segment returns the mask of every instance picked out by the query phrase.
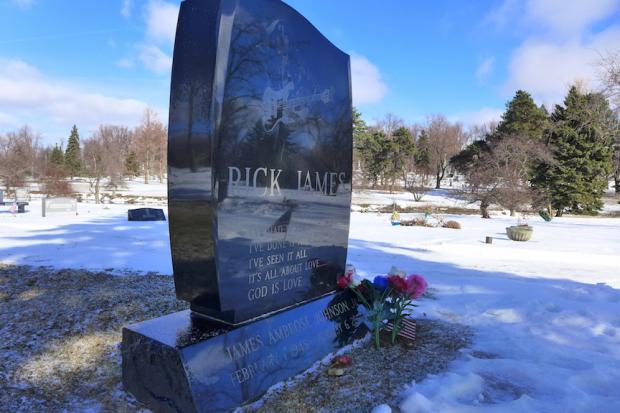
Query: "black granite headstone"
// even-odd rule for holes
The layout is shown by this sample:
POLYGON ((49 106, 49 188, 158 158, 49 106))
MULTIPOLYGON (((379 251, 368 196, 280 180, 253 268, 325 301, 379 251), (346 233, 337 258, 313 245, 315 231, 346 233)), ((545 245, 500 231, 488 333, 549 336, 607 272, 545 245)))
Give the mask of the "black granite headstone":
POLYGON ((154 208, 137 208, 128 210, 128 221, 164 221, 166 220, 164 212, 162 209, 154 208))
POLYGON ((352 132, 349 56, 335 47, 302 16, 280 0, 186 0, 181 6, 173 62, 169 130, 169 222, 175 282, 178 297, 191 303, 192 310, 230 324, 239 324, 256 317, 319 297, 335 289, 337 276, 343 272, 346 260, 351 196, 352 132))
POLYGON ((330 43, 306 19, 280 0, 185 0, 181 5, 173 60, 168 147, 168 211, 175 286, 178 298, 189 301, 192 309, 124 328, 122 347, 124 387, 156 412, 224 412, 257 398, 272 385, 302 371, 335 350, 368 332, 350 291, 334 294, 337 277, 344 272, 347 253, 352 169, 352 118, 349 57, 330 43))

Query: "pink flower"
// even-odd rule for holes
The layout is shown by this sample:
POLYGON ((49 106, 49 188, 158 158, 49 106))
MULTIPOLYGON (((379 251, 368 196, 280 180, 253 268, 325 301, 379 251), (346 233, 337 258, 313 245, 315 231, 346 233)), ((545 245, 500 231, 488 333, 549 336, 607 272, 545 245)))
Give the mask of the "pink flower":
POLYGON ((427 283, 423 276, 415 274, 410 274, 405 281, 406 283, 406 291, 412 299, 416 299, 420 297, 427 289, 427 283))

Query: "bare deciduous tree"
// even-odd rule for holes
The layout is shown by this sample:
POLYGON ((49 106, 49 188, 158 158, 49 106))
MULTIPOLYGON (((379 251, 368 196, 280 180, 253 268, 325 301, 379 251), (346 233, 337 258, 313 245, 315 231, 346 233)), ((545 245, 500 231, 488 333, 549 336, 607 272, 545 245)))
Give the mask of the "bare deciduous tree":
POLYGON ((105 157, 106 148, 102 138, 97 131, 90 139, 83 141, 83 157, 84 163, 83 165, 84 171, 89 180, 91 191, 94 195, 97 205, 101 202, 100 192, 102 179, 104 178, 106 173, 105 168, 105 157))
POLYGON ((9 132, 4 136, 0 136, 0 177, 2 178, 6 191, 10 192, 13 188, 24 185, 27 177, 36 177, 42 174, 38 161, 39 145, 39 136, 34 133, 27 125, 15 132, 9 132))
POLYGON ((510 210, 510 215, 514 216, 517 211, 533 202, 534 193, 530 186, 529 180, 531 168, 538 162, 553 163, 553 157, 545 145, 523 136, 513 135, 504 138, 489 149, 476 156, 471 165, 465 173, 468 184, 465 191, 465 196, 472 202, 480 202, 480 209, 483 218, 490 218, 488 209, 494 202, 510 210))
MULTIPOLYGON (((600 68, 599 74, 600 82, 603 87, 603 93, 609 100, 618 115, 620 111, 620 51, 608 53, 601 57, 599 64, 600 68)), ((616 194, 620 194, 620 136, 616 136, 614 144, 614 185, 616 194)))
POLYGON ((375 126, 376 128, 381 130, 388 136, 392 136, 395 131, 399 128, 404 126, 404 120, 391 113, 389 113, 384 116, 384 118, 378 121, 375 126))
POLYGON ((83 143, 83 148, 84 170, 89 179, 91 191, 94 195, 96 203, 100 203, 102 199, 101 192, 101 186, 104 178, 109 177, 112 185, 117 185, 124 173, 124 155, 128 152, 130 133, 126 127, 107 125, 102 125, 90 138, 83 143))
POLYGON ((150 174, 155 173, 162 182, 166 172, 167 136, 167 132, 165 126, 158 120, 155 112, 148 107, 145 111, 141 125, 135 129, 132 145, 135 152, 142 167, 144 175, 144 183, 148 185, 150 174))
POLYGON ((458 153, 462 146, 467 140, 467 136, 461 124, 458 123, 454 124, 450 123, 444 115, 435 115, 429 118, 428 125, 426 131, 428 138, 429 166, 435 175, 436 181, 436 189, 441 189, 441 182, 445 176, 451 157, 458 153))
POLYGON ((120 184, 125 173, 125 160, 128 154, 132 135, 128 128, 123 126, 109 125, 101 125, 96 133, 96 137, 102 140, 104 144, 108 149, 105 155, 105 173, 110 179, 110 185, 115 187, 120 184))
POLYGON ((603 88, 603 93, 609 100, 615 106, 616 110, 620 109, 620 51, 615 52, 610 52, 603 56, 601 58, 599 62, 599 78, 603 88))

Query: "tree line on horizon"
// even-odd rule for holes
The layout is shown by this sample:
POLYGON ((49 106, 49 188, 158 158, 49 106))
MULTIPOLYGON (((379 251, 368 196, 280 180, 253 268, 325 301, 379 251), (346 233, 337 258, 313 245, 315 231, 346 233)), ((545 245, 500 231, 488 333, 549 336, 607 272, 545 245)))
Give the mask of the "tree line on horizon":
POLYGON ((5 191, 9 193, 15 189, 26 185, 27 179, 41 182, 41 193, 51 196, 67 196, 72 194, 71 181, 76 177, 86 178, 96 202, 101 202, 103 188, 113 191, 122 185, 124 179, 142 175, 146 184, 155 175, 162 183, 166 176, 167 166, 167 128, 157 117, 153 109, 147 108, 139 125, 133 129, 118 125, 101 125, 87 138, 81 141, 78 127, 73 124, 65 148, 62 143, 51 146, 41 146, 40 138, 29 126, 25 126, 16 131, 0 135, 0 176, 5 191))
POLYGON ((537 106, 529 93, 520 89, 507 104, 500 121, 476 126, 466 130, 459 122, 452 123, 443 115, 430 116, 424 125, 417 124, 406 126, 402 120, 390 115, 372 127, 367 126, 358 111, 354 110, 354 157, 356 169, 371 187, 392 190, 399 187, 412 192, 415 200, 419 200, 431 187, 430 176, 436 189, 440 189, 446 174, 462 176, 464 184, 461 194, 470 202, 478 202, 483 218, 490 217, 488 209, 494 203, 509 210, 511 214, 528 209, 545 209, 550 213, 560 217, 564 212, 594 214, 603 207, 602 199, 610 178, 614 179, 616 193, 620 193, 620 125, 617 112, 611 109, 608 99, 602 93, 586 91, 580 84, 571 86, 563 103, 556 105, 550 114, 544 105, 537 106))
MULTIPOLYGON (((602 91, 589 91, 578 83, 570 87, 562 104, 555 105, 551 112, 543 105, 537 106, 529 93, 520 89, 507 104, 499 122, 491 122, 466 128, 458 122, 452 122, 441 114, 429 116, 424 124, 406 125, 402 119, 390 114, 372 126, 366 125, 359 111, 353 110, 354 169, 357 179, 355 184, 391 190, 404 189, 411 192, 416 202, 432 187, 440 189, 446 180, 462 179, 464 184, 461 193, 469 202, 479 202, 482 217, 489 217, 488 208, 495 203, 515 213, 528 208, 547 209, 549 213, 560 216, 565 212, 593 214, 602 208, 602 197, 610 179, 614 180, 616 194, 620 194, 620 52, 606 55, 600 62, 602 91)), ((112 192, 128 177, 143 176, 146 184, 153 175, 163 182, 167 169, 167 130, 152 109, 146 109, 140 125, 132 129, 117 125, 103 125, 81 142, 77 126, 73 126, 66 145, 41 146, 40 137, 27 126, 0 136, 0 178, 7 193, 31 180, 40 181, 43 194, 68 196, 71 192, 71 178, 87 177, 96 202, 100 202, 103 182, 112 192)))

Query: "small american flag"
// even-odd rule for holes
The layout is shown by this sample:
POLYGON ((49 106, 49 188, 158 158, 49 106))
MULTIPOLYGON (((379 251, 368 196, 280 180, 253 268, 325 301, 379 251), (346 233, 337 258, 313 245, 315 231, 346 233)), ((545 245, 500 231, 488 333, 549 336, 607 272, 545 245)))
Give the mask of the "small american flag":
MULTIPOLYGON (((413 343, 415 341, 416 329, 416 324, 415 320, 404 318, 401 323, 401 327, 398 336, 402 337, 409 340, 413 343)), ((387 323, 384 328, 385 331, 390 332, 393 330, 393 323, 387 323)))

